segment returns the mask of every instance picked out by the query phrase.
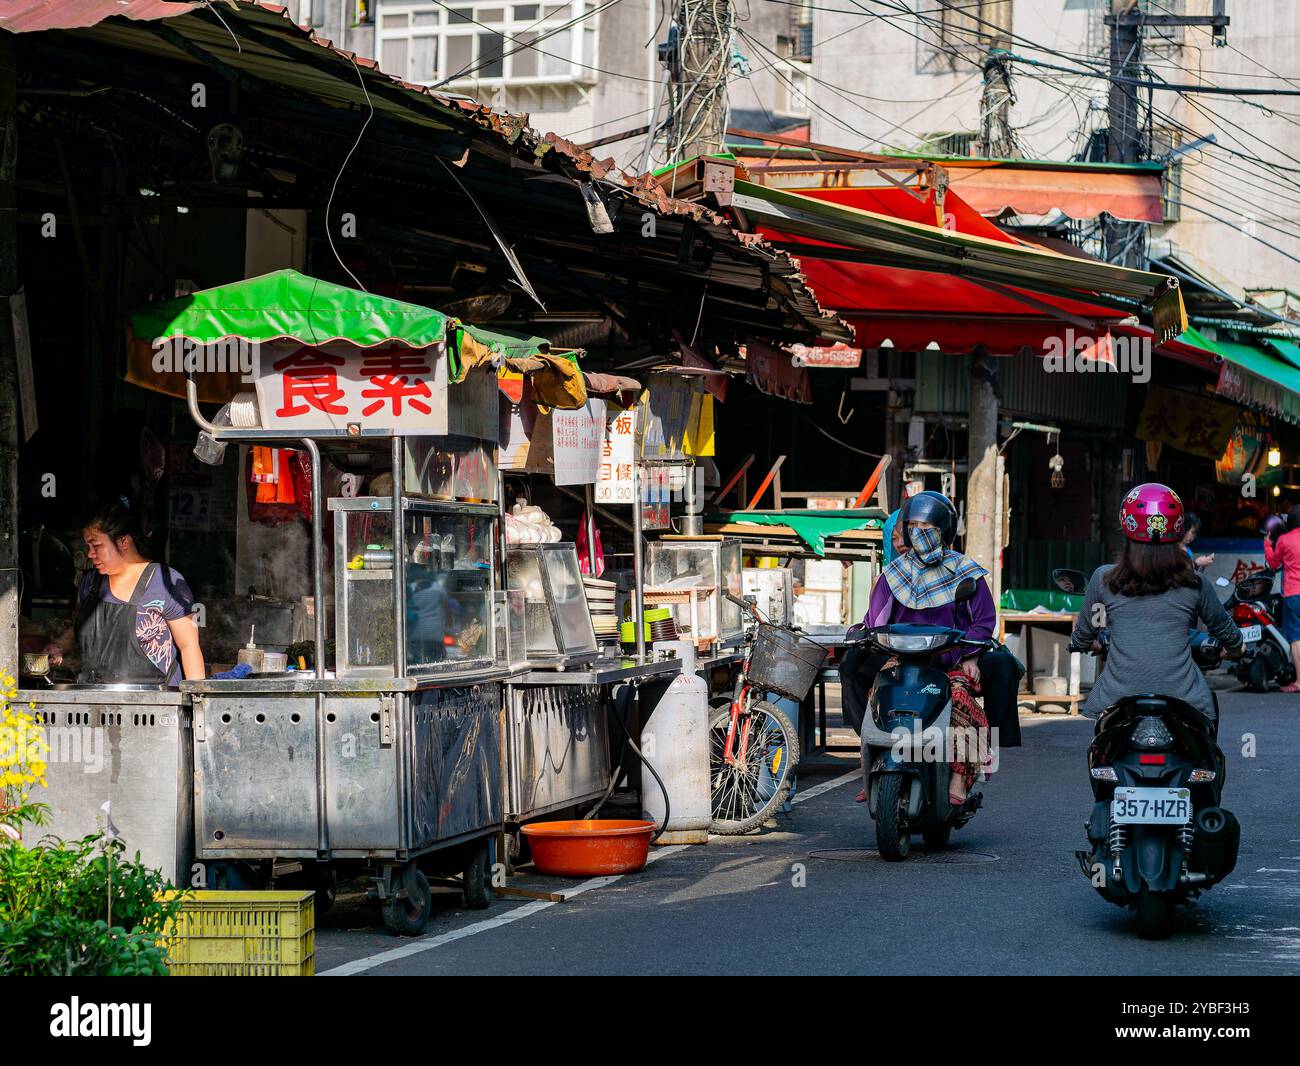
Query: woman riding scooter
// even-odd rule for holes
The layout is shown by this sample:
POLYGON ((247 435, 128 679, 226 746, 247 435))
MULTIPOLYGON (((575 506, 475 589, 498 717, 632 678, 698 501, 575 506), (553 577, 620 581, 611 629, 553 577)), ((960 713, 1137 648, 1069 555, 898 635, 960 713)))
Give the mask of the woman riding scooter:
POLYGON ((1099 567, 1090 578, 1071 637, 1071 651, 1100 651, 1099 630, 1108 629, 1110 641, 1105 665, 1081 710, 1093 718, 1123 697, 1146 693, 1157 693, 1185 700, 1213 723, 1217 714, 1212 691, 1191 655, 1188 633, 1202 620, 1230 658, 1241 657, 1243 643, 1241 634, 1216 597, 1211 583, 1200 575, 1181 544, 1186 519, 1179 495, 1163 484, 1149 483, 1135 487, 1124 499, 1119 521, 1126 541, 1117 562, 1099 567))
MULTIPOLYGON (((996 612, 983 567, 951 548, 956 535, 957 513, 949 498, 937 492, 924 491, 906 501, 899 521, 905 528, 909 548, 886 567, 873 588, 863 625, 870 627, 896 623, 936 625, 964 630, 972 641, 991 638, 996 624, 996 612), (957 587, 968 576, 976 581, 977 590, 973 598, 958 603, 957 587)), ((973 696, 982 689, 986 724, 996 729, 1000 747, 1018 747, 1021 743, 1016 697, 1020 675, 1018 661, 1003 648, 972 652, 957 647, 942 656, 944 667, 965 676, 954 692, 954 723, 958 725, 959 711, 979 715, 973 696)), ((840 672, 843 679, 843 709, 846 722, 859 733, 873 680, 888 658, 854 647, 847 652, 840 672)), ((963 803, 974 776, 970 764, 954 767, 949 798, 955 807, 963 803)), ((977 719, 970 723, 978 727, 985 724, 977 719)), ((857 800, 865 801, 865 791, 857 800)))

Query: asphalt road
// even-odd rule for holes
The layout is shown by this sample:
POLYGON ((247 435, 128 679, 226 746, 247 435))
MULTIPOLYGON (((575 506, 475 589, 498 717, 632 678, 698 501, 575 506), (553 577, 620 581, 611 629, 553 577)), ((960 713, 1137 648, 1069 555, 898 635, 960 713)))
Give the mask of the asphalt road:
POLYGON ((852 802, 858 783, 847 779, 813 795, 845 774, 800 779, 804 797, 775 829, 744 838, 716 838, 706 846, 666 849, 642 873, 584 883, 524 875, 511 881, 522 888, 581 887, 562 904, 500 899, 482 913, 441 906, 420 938, 404 940, 387 935, 373 906, 345 901, 323 920, 317 939, 316 973, 415 974, 1104 974, 1300 974, 1300 804, 1294 791, 1300 762, 1300 700, 1289 696, 1223 692, 1221 739, 1228 762, 1225 802, 1244 827, 1239 862, 1231 879, 1207 893, 1164 943, 1138 939, 1129 914, 1099 898, 1073 860, 1091 801, 1083 758, 1092 723, 1058 716, 1024 716, 1025 747, 1004 753, 1000 771, 985 788, 986 806, 943 853, 928 853, 917 838, 905 864, 885 863, 873 854, 873 828, 864 807, 852 802))

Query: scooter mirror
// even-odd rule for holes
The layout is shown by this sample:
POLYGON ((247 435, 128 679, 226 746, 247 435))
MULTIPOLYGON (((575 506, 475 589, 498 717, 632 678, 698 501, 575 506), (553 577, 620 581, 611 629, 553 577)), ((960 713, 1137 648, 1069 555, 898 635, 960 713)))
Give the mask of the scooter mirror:
POLYGON ((978 587, 976 582, 973 578, 967 577, 960 581, 955 591, 955 602, 964 602, 971 599, 975 596, 978 587))
POLYGON ((1081 571, 1066 569, 1054 569, 1052 573, 1052 580, 1058 589, 1069 594, 1083 594, 1087 587, 1087 576, 1081 571))

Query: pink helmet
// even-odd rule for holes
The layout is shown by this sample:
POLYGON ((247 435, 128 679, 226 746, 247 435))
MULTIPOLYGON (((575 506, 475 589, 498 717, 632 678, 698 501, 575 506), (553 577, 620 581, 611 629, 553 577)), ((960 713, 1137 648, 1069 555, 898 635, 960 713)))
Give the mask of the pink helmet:
POLYGON ((1179 495, 1167 486, 1159 483, 1145 483, 1134 488, 1126 495, 1121 509, 1120 520, 1122 532, 1130 540, 1143 543, 1170 543, 1180 539, 1184 531, 1184 510, 1179 495))

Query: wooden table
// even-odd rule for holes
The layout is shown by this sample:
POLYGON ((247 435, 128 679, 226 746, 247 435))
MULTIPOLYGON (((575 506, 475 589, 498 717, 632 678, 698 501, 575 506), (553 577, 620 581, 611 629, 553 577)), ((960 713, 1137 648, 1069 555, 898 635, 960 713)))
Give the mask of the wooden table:
MULTIPOLYGON (((1077 616, 1075 612, 1019 612, 1007 611, 999 613, 999 639, 1004 641, 1007 625, 1018 625, 1025 631, 1020 653, 1028 671, 1032 667, 1031 640, 1027 630, 1031 626, 1067 626, 1072 629, 1077 616)), ((1017 692, 1017 704, 1031 704, 1037 714, 1040 704, 1063 704, 1067 709, 1066 713, 1078 713, 1078 706, 1083 698, 1081 691, 1081 652, 1070 652, 1067 693, 1063 695, 1038 695, 1032 691, 1033 677, 1031 672, 1029 676, 1030 692, 1017 692)))

